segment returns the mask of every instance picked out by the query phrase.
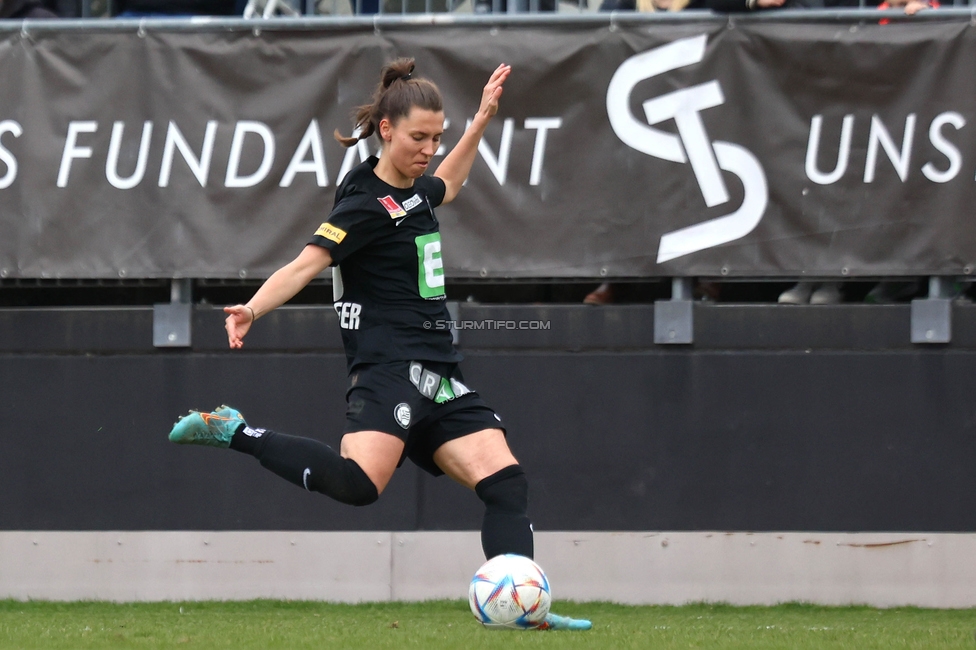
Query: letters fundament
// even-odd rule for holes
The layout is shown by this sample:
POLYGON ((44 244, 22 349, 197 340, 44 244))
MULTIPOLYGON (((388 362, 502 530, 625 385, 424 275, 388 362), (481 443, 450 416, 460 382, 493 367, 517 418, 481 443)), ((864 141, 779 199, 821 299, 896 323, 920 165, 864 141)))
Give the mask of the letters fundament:
MULTIPOLYGON (((94 145, 104 145, 104 138, 97 137, 101 124, 94 120, 69 121, 57 173, 57 188, 68 187, 76 162, 90 159, 105 160, 105 178, 111 186, 120 189, 133 189, 145 181, 151 162, 159 161, 158 187, 167 187, 172 183, 177 152, 200 187, 207 187, 210 181, 219 127, 216 120, 207 121, 202 138, 193 144, 176 122, 170 120, 165 128, 165 138, 160 158, 151 158, 152 140, 158 124, 149 120, 142 123, 135 166, 124 175, 120 168, 129 166, 128 159, 121 151, 131 149, 125 139, 127 123, 120 121, 113 122, 107 150, 103 155, 94 145)), ((271 127, 260 121, 242 120, 235 123, 227 158, 223 186, 227 188, 250 188, 267 180, 275 163, 278 141, 271 127), (244 150, 249 139, 260 149, 260 161, 248 160, 244 150), (244 167, 254 170, 249 173, 241 172, 244 167)), ((313 174, 318 187, 330 186, 325 146, 318 120, 311 120, 278 183, 278 187, 289 188, 300 174, 313 174)), ((540 185, 549 133, 562 127, 562 118, 530 117, 524 120, 524 131, 536 131, 530 148, 526 142, 517 148, 518 154, 531 156, 529 185, 540 185)), ((506 184, 513 147, 514 118, 507 118, 504 123, 497 154, 483 137, 477 150, 500 186, 506 184)), ((4 144, 2 137, 9 132, 17 140, 29 137, 20 123, 13 120, 0 121, 0 163, 5 169, 0 178, 0 189, 5 189, 16 181, 19 169, 17 156, 12 148, 4 144)), ((371 154, 365 140, 344 152, 335 183, 339 184, 354 165, 365 160, 371 154)), ((31 146, 26 141, 20 146, 31 146)))

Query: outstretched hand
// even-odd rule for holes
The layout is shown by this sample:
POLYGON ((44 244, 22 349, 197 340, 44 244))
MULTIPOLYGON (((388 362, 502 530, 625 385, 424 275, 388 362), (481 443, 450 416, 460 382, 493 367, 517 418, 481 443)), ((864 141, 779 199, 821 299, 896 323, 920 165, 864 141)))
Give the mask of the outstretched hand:
POLYGON ((467 178, 475 159, 480 141, 492 117, 497 113, 504 83, 511 72, 511 66, 502 63, 495 69, 484 89, 479 109, 469 124, 460 140, 441 162, 438 166, 434 176, 444 181, 445 187, 442 204, 450 203, 457 195, 467 178))
POLYGON ((223 311, 229 315, 225 320, 225 327, 228 337, 229 345, 231 349, 240 349, 243 345, 243 338, 248 332, 253 321, 253 313, 248 307, 239 304, 237 305, 224 307, 223 311))
POLYGON ((492 74, 484 89, 480 107, 477 115, 490 120, 498 111, 499 100, 503 91, 503 84, 511 72, 511 66, 506 64, 500 64, 492 74))

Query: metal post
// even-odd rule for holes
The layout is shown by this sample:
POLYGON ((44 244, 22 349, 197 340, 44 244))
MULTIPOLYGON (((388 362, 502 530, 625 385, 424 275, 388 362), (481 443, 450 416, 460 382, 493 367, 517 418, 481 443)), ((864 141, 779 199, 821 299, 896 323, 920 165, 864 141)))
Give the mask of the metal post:
POLYGON ((911 342, 919 344, 944 344, 951 342, 951 313, 952 301, 949 290, 950 284, 946 279, 938 276, 930 276, 928 283, 928 297, 921 299, 913 299, 911 305, 911 342))
POLYGON ((192 295, 192 279, 173 279, 171 282, 170 303, 158 303, 154 305, 153 316, 153 346, 158 347, 191 347, 192 295))
POLYGON ((672 278, 672 301, 688 301, 692 300, 693 290, 692 282, 690 278, 672 278))
POLYGON ((186 278, 182 279, 175 279, 171 280, 171 303, 175 303, 188 304, 192 302, 192 280, 186 278))
POLYGON ((693 278, 672 278, 672 295, 669 301, 655 301, 654 322, 654 343, 663 345, 674 344, 693 344, 693 278))

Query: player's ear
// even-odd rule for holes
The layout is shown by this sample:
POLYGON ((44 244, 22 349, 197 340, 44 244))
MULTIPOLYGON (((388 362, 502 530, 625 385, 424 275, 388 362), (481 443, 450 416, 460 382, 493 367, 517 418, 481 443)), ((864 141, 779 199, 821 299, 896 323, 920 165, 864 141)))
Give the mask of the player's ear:
POLYGON ((389 119, 385 118, 382 118, 379 123, 379 132, 381 137, 384 142, 390 142, 392 138, 392 134, 393 126, 389 119))

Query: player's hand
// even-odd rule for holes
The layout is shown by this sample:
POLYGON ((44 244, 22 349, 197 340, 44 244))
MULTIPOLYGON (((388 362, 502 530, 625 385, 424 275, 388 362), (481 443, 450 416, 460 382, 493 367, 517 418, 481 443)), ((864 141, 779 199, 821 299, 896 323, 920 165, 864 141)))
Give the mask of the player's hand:
POLYGON ((253 311, 246 306, 238 304, 238 305, 224 307, 224 312, 228 314, 225 320, 225 327, 228 337, 229 345, 231 349, 240 349, 243 345, 243 338, 249 330, 253 321, 253 311))
POLYGON ((910 15, 914 15, 920 11, 924 10, 928 7, 927 3, 917 0, 911 0, 905 7, 905 14, 910 15))
POLYGON ((498 110, 499 100, 503 91, 503 84, 508 77, 511 71, 511 66, 506 64, 500 64, 492 74, 484 89, 480 107, 477 115, 487 120, 494 116, 498 110))

